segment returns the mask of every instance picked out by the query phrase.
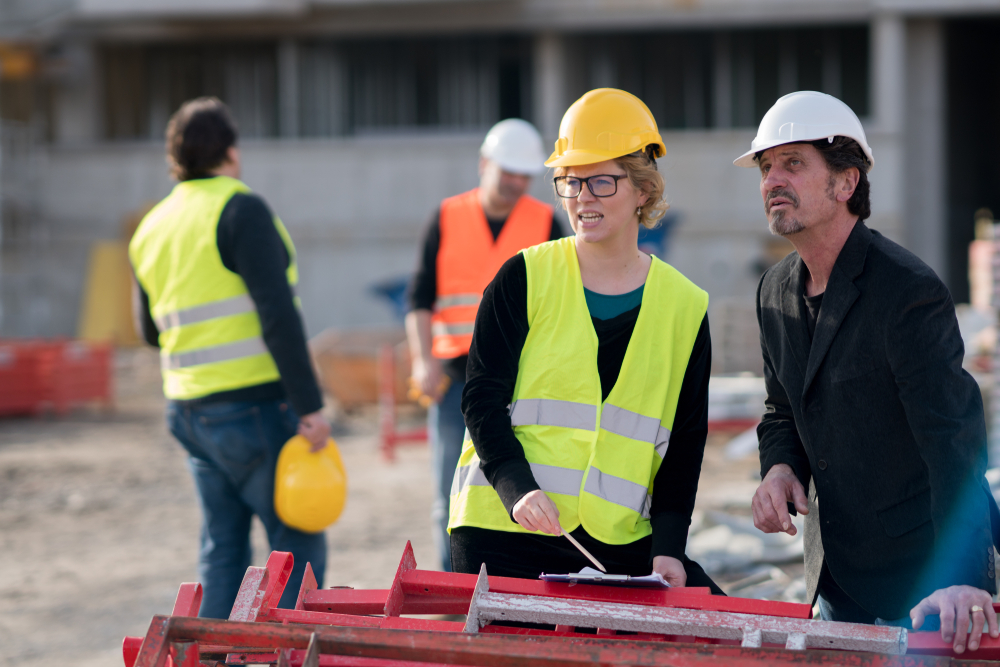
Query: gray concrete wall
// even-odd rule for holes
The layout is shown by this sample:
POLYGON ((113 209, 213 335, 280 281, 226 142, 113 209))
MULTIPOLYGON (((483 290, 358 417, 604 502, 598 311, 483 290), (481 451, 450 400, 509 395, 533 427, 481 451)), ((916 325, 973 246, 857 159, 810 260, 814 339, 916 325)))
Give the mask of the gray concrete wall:
MULTIPOLYGON (((413 272, 423 226, 441 198, 475 187, 479 135, 406 135, 341 139, 243 142, 244 180, 267 200, 289 228, 300 254, 303 309, 311 335, 331 326, 356 327, 389 324, 394 320, 390 306, 369 293, 372 283, 413 272)), ((159 144, 139 144, 49 147, 43 159, 42 211, 53 243, 34 259, 21 261, 44 267, 43 277, 21 290, 21 299, 6 299, 4 333, 53 335, 75 333, 89 245, 95 240, 120 238, 123 218, 133 211, 166 195, 171 187, 159 144)), ((749 146, 753 131, 667 132, 668 155, 660 161, 673 210, 680 216, 668 260, 716 298, 752 299, 757 277, 753 268, 768 238, 755 171, 733 167, 731 161, 749 146)), ((902 224, 902 168, 898 135, 874 132, 869 136, 879 165, 873 172, 873 226, 895 239, 906 240, 902 224)), ((547 202, 553 201, 547 175, 536 180, 532 193, 547 202)), ((7 262, 5 272, 17 266, 7 262)))

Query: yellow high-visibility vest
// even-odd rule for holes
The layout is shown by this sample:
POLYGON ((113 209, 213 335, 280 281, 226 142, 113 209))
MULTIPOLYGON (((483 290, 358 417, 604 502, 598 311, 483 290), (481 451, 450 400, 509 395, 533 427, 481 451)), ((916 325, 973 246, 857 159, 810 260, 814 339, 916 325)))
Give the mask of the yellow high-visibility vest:
MULTIPOLYGON (((590 535, 608 544, 626 544, 651 534, 649 515, 654 479, 667 450, 685 371, 708 304, 708 295, 673 268, 653 256, 643 293, 641 307, 617 381, 604 402, 597 365, 598 339, 587 307, 573 237, 526 248, 528 335, 520 356, 518 375, 509 412, 514 433, 522 445, 537 484, 558 506, 561 524, 569 532, 582 525, 590 535)), ((470 526, 508 532, 528 532, 512 521, 497 494, 484 477, 472 440, 465 441, 451 490, 449 527, 470 526)))
MULTIPOLYGON (((281 378, 276 365, 263 340, 260 320, 243 279, 224 266, 217 245, 217 229, 221 212, 234 194, 251 192, 246 185, 233 178, 219 176, 211 178, 183 181, 143 218, 129 246, 130 259, 138 281, 148 296, 151 314, 158 329, 165 397, 184 400, 275 381, 281 378)), ((295 250, 287 231, 276 216, 273 220, 289 254, 288 283, 294 288, 298 280, 295 250)))

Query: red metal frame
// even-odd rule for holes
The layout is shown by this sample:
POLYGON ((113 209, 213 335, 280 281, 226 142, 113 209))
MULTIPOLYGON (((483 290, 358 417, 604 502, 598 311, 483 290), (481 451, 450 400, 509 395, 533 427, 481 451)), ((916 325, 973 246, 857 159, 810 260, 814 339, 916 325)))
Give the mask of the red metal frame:
MULTIPOLYGON (((122 648, 126 667, 177 667, 182 659, 192 661, 190 647, 178 646, 176 641, 198 641, 204 653, 224 655, 227 664, 274 663, 291 667, 304 664, 309 643, 299 635, 278 637, 272 630, 280 626, 304 627, 303 632, 358 631, 362 635, 338 635, 323 647, 316 665, 372 667, 418 667, 410 661, 458 664, 523 664, 470 657, 440 653, 442 647, 466 645, 465 623, 403 616, 467 613, 477 580, 475 575, 418 570, 411 545, 408 541, 389 590, 357 590, 350 588, 318 589, 311 565, 307 564, 294 609, 277 608, 293 567, 292 554, 273 551, 265 567, 249 567, 229 620, 232 626, 218 626, 198 618, 200 624, 173 623, 197 614, 202 596, 199 584, 182 584, 171 617, 156 617, 145 639, 126 638, 122 648), (343 649, 342 637, 363 637, 365 647, 389 645, 377 633, 422 635, 429 652, 420 654, 378 649, 343 649)), ((850 652, 786 651, 781 647, 742 649, 732 640, 713 640, 674 635, 618 634, 610 630, 596 631, 607 650, 632 654, 641 643, 659 647, 677 660, 669 664, 696 664, 717 659, 732 665, 762 659, 796 663, 816 662, 848 664, 921 665, 941 664, 926 656, 953 656, 950 646, 942 642, 939 633, 910 633, 908 655, 897 658, 850 652)), ((638 589, 559 583, 492 576, 488 578, 490 592, 699 610, 729 612, 802 619, 811 618, 810 605, 709 595, 708 588, 638 589)), ((553 630, 487 625, 478 634, 507 641, 531 636, 531 645, 556 640, 564 642, 563 652, 582 642, 595 642, 595 636, 564 625, 553 630)), ((977 660, 1000 660, 1000 641, 984 636, 978 651, 966 655, 977 660)), ((575 656, 562 663, 550 662, 563 653, 554 649, 551 655, 543 651, 536 656, 539 664, 578 664, 575 656)))
POLYGON ((395 460, 395 448, 401 444, 412 444, 416 445, 425 444, 428 436, 426 427, 403 431, 396 431, 395 360, 395 352, 392 345, 384 345, 379 349, 378 370, 378 392, 380 427, 380 449, 385 460, 390 462, 395 460))
POLYGON ((180 617, 154 616, 134 667, 157 667, 199 665, 216 665, 226 647, 243 646, 248 654, 289 667, 308 664, 367 667, 431 667, 444 664, 501 667, 581 667, 585 665, 672 667, 760 667, 764 665, 845 665, 851 667, 954 667, 989 664, 928 655, 894 656, 855 652, 807 651, 715 645, 612 640, 601 638, 534 637, 530 642, 512 635, 425 632, 410 630, 389 631, 370 628, 263 624, 180 617))
MULTIPOLYGON (((295 611, 274 608, 285 587, 267 583, 278 573, 291 568, 292 555, 286 552, 273 552, 264 568, 249 567, 230 620, 293 622, 321 622, 324 616, 372 616, 398 617, 402 615, 466 614, 477 580, 477 575, 417 570, 412 546, 407 542, 390 589, 357 590, 348 588, 317 589, 310 565, 301 585, 295 611), (259 599, 263 602, 255 612, 245 601, 259 599)), ((811 617, 811 606, 803 604, 709 595, 709 588, 625 588, 490 576, 489 583, 492 592, 703 610, 734 612, 807 619, 811 617)), ((363 625, 374 625, 369 620, 363 625)))

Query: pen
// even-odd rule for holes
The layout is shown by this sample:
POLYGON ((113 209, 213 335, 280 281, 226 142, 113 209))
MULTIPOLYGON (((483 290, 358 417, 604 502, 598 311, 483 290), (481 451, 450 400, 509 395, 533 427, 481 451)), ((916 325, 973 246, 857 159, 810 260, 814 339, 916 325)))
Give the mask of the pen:
POLYGON ((603 573, 607 573, 607 571, 603 565, 590 553, 560 525, 560 529, 563 535, 585 556, 603 573))

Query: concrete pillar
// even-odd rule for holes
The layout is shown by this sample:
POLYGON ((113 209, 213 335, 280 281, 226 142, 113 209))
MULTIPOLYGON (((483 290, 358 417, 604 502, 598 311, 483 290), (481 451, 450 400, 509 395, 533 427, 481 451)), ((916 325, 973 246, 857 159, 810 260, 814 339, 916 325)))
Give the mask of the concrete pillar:
POLYGON ((746 37, 734 40, 733 49, 733 60, 734 66, 731 75, 734 81, 732 103, 734 111, 733 122, 736 127, 756 129, 758 124, 755 115, 755 84, 753 50, 752 42, 746 37))
POLYGON ((708 118, 708 110, 705 104, 705 95, 704 64, 701 52, 696 50, 691 50, 684 54, 683 60, 684 120, 686 128, 704 128, 710 126, 712 120, 708 118))
POLYGON ((899 132, 903 129, 906 64, 906 30, 903 18, 897 14, 878 14, 872 22, 871 37, 871 85, 873 108, 872 116, 878 129, 887 132, 899 132))
POLYGON ((821 78, 822 91, 839 99, 842 95, 842 81, 841 50, 837 32, 832 29, 826 29, 823 35, 822 67, 821 78))
POLYGON ((799 89, 798 80, 798 74, 797 43, 791 39, 786 39, 781 42, 779 51, 778 74, 778 94, 781 96, 794 92, 799 89))
POLYGON ((905 83, 905 138, 903 142, 905 231, 907 246, 941 276, 946 275, 946 239, 945 183, 946 179, 945 98, 945 36, 942 21, 934 19, 921 19, 910 23, 907 32, 905 57, 907 65, 905 83))
POLYGON ((64 58, 67 64, 66 72, 58 79, 54 96, 54 130, 55 140, 60 143, 87 143, 97 141, 103 138, 102 107, 100 103, 100 94, 101 84, 98 59, 93 44, 86 42, 68 42, 64 48, 64 58))
POLYGON ((299 133, 299 77, 298 46, 295 40, 285 39, 278 43, 278 64, 279 122, 280 136, 290 138, 297 137, 299 133))
POLYGON ((728 32, 720 32, 715 35, 714 44, 714 96, 715 100, 713 124, 715 128, 730 128, 733 123, 733 91, 731 38, 728 32))
POLYGON ((541 33, 535 37, 533 48, 534 56, 534 89, 533 93, 535 123, 544 138, 556 138, 561 119, 570 103, 567 99, 567 77, 565 40, 563 36, 555 33, 541 33))

